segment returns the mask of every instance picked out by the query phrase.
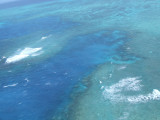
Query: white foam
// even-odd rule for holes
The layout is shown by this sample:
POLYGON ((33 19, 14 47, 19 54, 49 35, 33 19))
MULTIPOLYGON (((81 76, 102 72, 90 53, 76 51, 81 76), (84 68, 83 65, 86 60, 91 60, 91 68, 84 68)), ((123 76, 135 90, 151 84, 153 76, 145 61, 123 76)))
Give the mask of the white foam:
POLYGON ((141 80, 138 79, 141 77, 135 77, 131 78, 126 78, 121 80, 117 83, 110 86, 106 86, 104 92, 103 90, 103 94, 106 100, 107 99, 108 99, 115 102, 124 102, 137 103, 148 102, 150 100, 160 100, 160 91, 156 89, 153 89, 153 92, 145 95, 140 95, 142 94, 137 95, 127 96, 123 94, 123 92, 128 91, 140 91, 143 85, 140 84, 141 80))
POLYGON ((153 89, 153 92, 146 95, 145 95, 131 96, 127 97, 127 101, 131 102, 132 103, 144 102, 148 102, 150 100, 160 100, 160 91, 156 89, 153 89))
POLYGON ((100 84, 102 84, 102 81, 99 81, 100 84))
POLYGON ((28 78, 27 78, 24 79, 28 84, 29 80, 28 78))
POLYGON ((27 86, 27 85, 30 80, 27 78, 23 79, 27 82, 23 85, 26 86, 27 86))
POLYGON ((5 59, 7 57, 3 56, 2 59, 5 59))
POLYGON ((36 53, 35 53, 30 56, 37 56, 43 53, 43 51, 41 51, 36 53))
POLYGON ((41 40, 44 40, 52 36, 50 35, 46 36, 41 37, 41 40))
POLYGON ((121 92, 123 90, 139 91, 141 89, 142 85, 140 84, 141 80, 139 80, 139 77, 135 77, 131 78, 126 78, 121 80, 117 83, 108 87, 108 85, 105 89, 105 91, 111 94, 118 93, 116 92, 121 92))
POLYGON ((1 61, 7 57, 3 56, 2 56, 0 60, 1 61))
POLYGON ((123 70, 127 68, 126 66, 122 66, 117 69, 119 70, 123 70))
POLYGON ((2 88, 13 87, 17 85, 19 84, 17 83, 14 84, 3 86, 4 87, 2 88))
POLYGON ((23 50, 18 54, 7 58, 6 63, 8 64, 9 63, 13 63, 21 60, 30 56, 36 56, 41 54, 38 54, 39 51, 43 49, 41 48, 26 48, 23 50), (37 55, 35 55, 35 54, 36 54, 37 55))
POLYGON ((44 40, 48 38, 47 35, 46 37, 42 37, 41 40, 44 40))
POLYGON ((101 89, 104 89, 104 86, 101 86, 101 89))

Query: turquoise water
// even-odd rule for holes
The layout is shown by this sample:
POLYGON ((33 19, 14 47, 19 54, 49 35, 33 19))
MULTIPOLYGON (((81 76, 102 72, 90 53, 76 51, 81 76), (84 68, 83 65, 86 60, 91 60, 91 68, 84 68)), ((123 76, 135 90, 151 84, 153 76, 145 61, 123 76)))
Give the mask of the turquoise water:
POLYGON ((120 0, 116 1, 106 0, 95 1, 91 0, 82 1, 70 0, 46 0, 48 1, 38 0, 31 1, 23 0, 15 0, 3 1, 0 2, 0 97, 0 120, 160 120, 159 102, 160 98, 159 66, 160 55, 159 50, 160 46, 159 37, 160 29, 159 18, 160 1, 140 0, 142 1, 120 0))

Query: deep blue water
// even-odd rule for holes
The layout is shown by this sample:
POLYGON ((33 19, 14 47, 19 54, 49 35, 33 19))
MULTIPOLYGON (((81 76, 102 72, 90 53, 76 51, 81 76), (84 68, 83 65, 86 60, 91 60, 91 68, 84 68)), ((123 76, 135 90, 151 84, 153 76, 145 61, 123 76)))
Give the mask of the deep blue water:
MULTIPOLYGON (((96 65, 104 63, 108 61, 110 57, 117 54, 117 50, 127 39, 124 32, 116 31, 97 31, 99 32, 92 33, 85 35, 74 37, 56 56, 51 57, 44 61, 43 61, 36 65, 32 65, 29 69, 25 68, 16 74, 9 75, 6 77, 1 78, 1 90, 0 95, 1 93, 0 104, 1 107, 0 112, 0 118, 3 120, 8 120, 12 118, 12 120, 17 120, 21 119, 26 120, 30 119, 35 120, 43 120, 47 118, 49 119, 58 110, 63 107, 70 101, 69 96, 75 84, 79 82, 82 78, 86 76, 92 71, 93 71, 96 65), (18 82, 18 85, 14 87, 3 88, 3 86, 13 84, 18 82), (29 80, 28 83, 25 79, 29 80)), ((17 62, 14 67, 18 66, 17 62)), ((20 34, 25 34, 24 32, 20 34)))
MULTIPOLYGON (((20 22, 17 22, 11 19, 11 20, 6 21, 6 23, 4 24, 6 24, 4 28, 2 26, 1 30, 1 34, 0 39, 7 39, 19 37, 25 35, 31 34, 31 33, 44 30, 45 31, 49 33, 62 32, 67 29, 72 27, 76 25, 75 23, 68 21, 61 21, 63 20, 59 17, 53 16, 46 16, 48 17, 43 17, 29 20, 20 22), (14 21, 14 24, 12 23, 10 23, 10 21, 14 21)), ((25 17, 24 15, 23 17, 25 17)), ((26 17, 28 17, 27 15, 26 17)))
MULTIPOLYGON (((78 24, 74 22, 61 20, 63 19, 62 18, 57 16, 49 16, 45 17, 42 17, 29 20, 22 21, 18 22, 14 19, 13 18, 9 19, 6 20, 0 29, 0 46, 1 50, 0 51, 1 57, 6 55, 4 54, 6 51, 7 50, 14 48, 16 46, 18 47, 23 45, 23 46, 29 42, 32 42, 32 40, 28 40, 28 38, 31 38, 30 34, 34 33, 39 32, 39 36, 36 36, 40 39, 43 35, 50 34, 62 33, 67 30, 74 27, 74 26, 78 26, 78 24), (22 37, 25 36, 26 38, 22 37), (18 38, 20 39, 17 39, 18 38)), ((30 16, 31 15, 26 15, 22 16, 19 16, 18 19, 23 19, 30 16)), ((37 39, 36 37, 35 41, 37 39)), ((15 17, 17 17, 16 15, 15 17)))
MULTIPOLYGON (((54 116, 56 116, 57 112, 62 111, 72 100, 70 96, 75 85, 81 81, 85 77, 95 70, 96 66, 104 63, 110 61, 113 56, 118 56, 123 49, 121 47, 128 40, 127 35, 124 31, 112 30, 102 30, 84 34, 79 35, 68 38, 68 42, 63 46, 62 50, 55 55, 50 55, 46 58, 39 61, 32 64, 32 59, 24 61, 19 61, 15 63, 10 64, 6 64, 4 59, 0 61, 0 100, 0 120, 45 120, 50 119, 54 116), (8 71, 14 71, 13 73, 8 71), (11 86, 15 84, 15 86, 11 86)), ((27 38, 33 33, 42 32, 49 34, 55 34, 60 33, 63 35, 64 32, 80 25, 80 23, 64 20, 58 16, 46 16, 27 20, 17 21, 13 18, 9 18, 2 21, 5 23, 0 29, 0 57, 2 58, 8 52, 13 54, 16 52, 11 50, 13 49, 11 48, 18 49, 15 47, 23 45, 28 42, 30 43, 33 41, 27 38), (20 37, 24 38, 21 40, 16 38, 20 37)), ((22 16, 15 16, 15 18, 24 19, 27 15, 22 16)), ((44 53, 46 55, 45 50, 48 47, 44 48, 44 53)), ((134 61, 133 57, 130 61, 134 61)), ((43 36, 41 33, 39 36, 43 36)), ((125 59, 130 59, 129 57, 125 59)))

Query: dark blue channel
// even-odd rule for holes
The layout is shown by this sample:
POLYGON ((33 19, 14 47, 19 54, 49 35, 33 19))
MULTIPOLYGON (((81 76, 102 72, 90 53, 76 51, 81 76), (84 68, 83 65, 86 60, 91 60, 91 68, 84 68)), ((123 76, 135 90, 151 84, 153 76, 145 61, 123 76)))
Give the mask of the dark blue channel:
MULTIPOLYGON (((13 75, 1 78, 0 85, 0 120, 48 120, 52 118, 59 109, 63 110, 67 102, 71 102, 70 95, 75 84, 77 83, 86 76, 90 74, 98 64, 101 64, 107 62, 111 56, 118 54, 117 49, 124 44, 127 39, 124 32, 116 31, 99 31, 94 33, 89 34, 75 37, 64 47, 62 51, 55 56, 51 57, 48 59, 36 65, 34 65, 29 69, 25 69, 18 73, 13 75), (14 83, 18 83, 17 86, 5 88, 2 87, 14 83), (29 82, 26 81, 29 80, 29 82)), ((17 67, 18 63, 14 66, 17 67)))

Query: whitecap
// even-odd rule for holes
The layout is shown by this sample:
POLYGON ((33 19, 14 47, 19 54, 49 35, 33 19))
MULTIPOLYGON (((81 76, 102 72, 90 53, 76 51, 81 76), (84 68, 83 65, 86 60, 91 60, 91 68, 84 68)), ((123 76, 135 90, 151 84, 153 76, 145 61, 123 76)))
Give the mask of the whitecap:
POLYGON ((17 85, 19 84, 17 83, 14 84, 3 86, 4 87, 2 88, 13 87, 17 85))
POLYGON ((47 35, 49 36, 45 36, 41 37, 41 40, 44 40, 50 37, 52 35, 47 35))
POLYGON ((27 85, 30 80, 27 78, 23 79, 27 82, 23 85, 26 86, 27 86, 27 85))
POLYGON ((42 36, 41 40, 44 40, 48 38, 47 36, 43 37, 42 36))
POLYGON ((36 56, 41 54, 37 52, 39 52, 43 49, 41 48, 26 48, 19 53, 20 54, 14 55, 12 56, 7 58, 6 61, 7 65, 9 63, 13 63, 21 60, 30 56, 36 56))
POLYGON ((117 69, 119 70, 123 70, 127 68, 126 66, 122 66, 117 69))
POLYGON ((102 81, 99 81, 100 84, 102 84, 102 81))
POLYGON ((28 78, 27 78, 24 79, 28 84, 29 80, 28 78))

